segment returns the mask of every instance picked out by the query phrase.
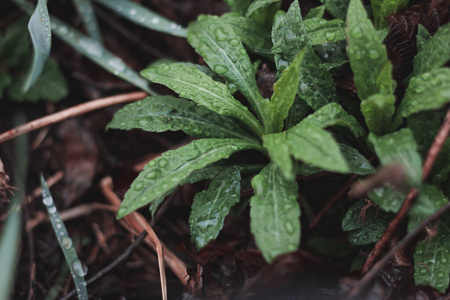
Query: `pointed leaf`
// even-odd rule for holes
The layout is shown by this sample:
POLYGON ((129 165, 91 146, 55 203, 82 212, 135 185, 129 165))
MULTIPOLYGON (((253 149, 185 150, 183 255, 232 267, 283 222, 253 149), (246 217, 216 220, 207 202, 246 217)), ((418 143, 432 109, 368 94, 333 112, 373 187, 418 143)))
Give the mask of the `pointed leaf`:
POLYGON ((398 109, 398 116, 407 117, 420 111, 437 109, 447 104, 450 100, 450 68, 438 68, 412 78, 406 92, 403 100, 398 109))
POLYGON ((288 10, 282 24, 283 40, 281 47, 282 52, 285 59, 292 61, 295 56, 305 47, 308 41, 306 29, 303 22, 300 8, 298 0, 293 1, 288 10))
POLYGON ((51 42, 51 26, 47 7, 46 0, 38 0, 37 4, 28 24, 28 30, 29 30, 33 46, 33 59, 31 68, 26 78, 23 90, 25 92, 35 83, 42 71, 46 60, 50 54, 51 42))
POLYGON ((422 161, 417 149, 417 145, 410 130, 405 128, 393 133, 381 137, 377 137, 371 133, 369 136, 369 141, 374 145, 375 151, 382 166, 399 163, 402 164, 409 179, 411 185, 415 186, 419 186, 421 182, 422 172, 422 161))
POLYGON ((94 0, 97 2, 107 7, 123 17, 134 23, 146 28, 157 31, 180 37, 186 37, 186 29, 180 25, 167 19, 143 6, 135 3, 131 1, 123 0, 94 0))
POLYGON ((211 17, 201 16, 198 21, 191 23, 188 28, 188 41, 205 60, 208 65, 218 74, 235 84, 249 102, 255 112, 266 128, 271 123, 271 114, 269 110, 269 102, 261 96, 254 74, 251 62, 239 38, 230 26, 226 24, 216 17, 211 17))
POLYGON ((240 181, 241 177, 238 168, 231 168, 221 173, 212 180, 207 190, 197 193, 194 198, 189 219, 190 228, 192 240, 196 245, 197 249, 201 249, 210 241, 215 239, 218 235, 223 226, 224 220, 229 213, 232 206, 239 202, 240 196, 240 181))
POLYGON ((387 58, 386 47, 382 44, 382 40, 369 20, 362 4, 360 0, 351 0, 348 11, 347 20, 347 28, 346 32, 348 41, 347 51, 350 61, 350 65, 354 75, 354 79, 359 98, 363 100, 374 94, 380 93, 387 94, 392 94, 395 83, 391 77, 391 64, 387 58))
POLYGON ((91 60, 106 70, 124 80, 140 88, 150 94, 156 94, 149 89, 147 81, 124 63, 123 60, 111 53, 98 42, 94 39, 86 36, 69 26, 55 17, 51 17, 52 25, 52 30, 54 34, 91 60))
POLYGON ((414 68, 411 76, 416 76, 423 73, 431 71, 442 66, 450 60, 450 47, 449 43, 450 37, 450 24, 447 24, 440 27, 433 37, 423 44, 420 52, 414 57, 413 64, 414 68))
POLYGON ((228 157, 236 152, 249 149, 262 150, 260 146, 256 143, 237 139, 203 139, 199 140, 195 140, 189 144, 178 149, 165 152, 162 156, 150 161, 132 184, 130 189, 126 193, 116 218, 120 218, 141 207, 166 194, 192 174, 195 171, 203 168, 217 161, 228 157))
POLYGON ((321 19, 323 16, 325 12, 325 5, 322 5, 312 8, 304 18, 304 20, 316 18, 317 19, 321 19))
POLYGON ((345 35, 345 23, 341 20, 337 19, 331 20, 319 19, 316 18, 312 19, 308 19, 303 22, 311 45, 323 44, 327 43, 336 42, 340 40, 344 40, 346 36, 345 35))
POLYGON ((275 164, 269 164, 256 176, 252 179, 252 184, 255 194, 250 201, 251 230, 255 238, 256 243, 266 261, 270 262, 278 255, 288 252, 297 250, 300 242, 300 208, 297 199, 298 187, 296 182, 285 179, 280 170, 275 164))
POLYGON ((246 17, 249 17, 254 13, 259 10, 265 9, 275 2, 279 2, 282 0, 255 0, 248 8, 248 9, 246 13, 246 17))
POLYGON ((113 120, 108 124, 107 128, 125 129, 128 130, 138 128, 147 131, 156 132, 173 131, 182 130, 187 134, 196 137, 225 138, 231 137, 245 139, 252 139, 234 120, 217 114, 201 106, 197 106, 195 103, 181 98, 177 98, 170 96, 154 96, 127 105, 116 113, 113 120))
POLYGON ((102 43, 102 38, 100 30, 98 24, 97 19, 95 15, 93 6, 90 0, 73 0, 76 8, 82 19, 84 27, 88 33, 90 37, 94 38, 96 40, 100 43, 102 43))
POLYGON ((274 123, 272 127, 273 127, 275 132, 279 132, 283 129, 284 121, 287 117, 290 109, 294 102, 297 93, 300 77, 300 67, 303 61, 305 51, 303 49, 294 59, 289 67, 283 71, 280 79, 275 83, 274 88, 274 92, 271 98, 271 109, 274 115, 273 119, 274 123))
POLYGON ((373 15, 375 28, 380 29, 388 27, 388 23, 384 18, 390 15, 399 11, 409 4, 409 0, 371 0, 371 4, 373 11, 373 15))
POLYGON ((326 10, 334 17, 345 21, 346 19, 346 15, 350 1, 348 0, 322 0, 325 4, 326 10))
POLYGON ((324 106, 315 112, 304 119, 301 123, 305 123, 307 122, 319 127, 324 128, 337 125, 337 126, 344 127, 348 128, 355 137, 365 136, 366 134, 364 130, 357 120, 351 115, 346 112, 339 104, 335 103, 331 103, 324 106))
POLYGON ((196 68, 187 66, 183 64, 175 63, 169 65, 165 64, 143 70, 141 73, 144 77, 156 83, 163 84, 178 93, 181 97, 189 99, 221 115, 234 117, 242 121, 255 131, 258 135, 262 135, 262 129, 259 123, 253 115, 249 112, 247 108, 234 98, 230 93, 227 87, 223 84, 214 80, 210 77, 196 68))
POLYGON ((415 229, 419 224, 438 210, 443 206, 449 202, 447 198, 440 189, 432 185, 423 185, 420 190, 420 194, 414 202, 409 213, 408 225, 407 230, 409 232, 415 229))
POLYGON ((294 164, 290 154, 288 143, 286 137, 286 132, 284 132, 272 134, 264 135, 263 138, 263 146, 267 149, 272 162, 279 167, 284 176, 289 180, 295 180, 294 164))
POLYGON ((378 136, 388 133, 389 130, 392 123, 392 118, 395 111, 395 98, 393 94, 387 95, 379 94, 375 94, 364 100, 361 103, 361 112, 364 116, 366 124, 370 132, 378 136))
POLYGON ((289 130, 287 133, 287 138, 290 152, 295 158, 304 162, 324 169, 329 171, 342 172, 344 173, 349 171, 347 164, 340 150, 339 146, 330 133, 319 127, 308 122, 302 122, 289 130))
POLYGON ((443 224, 442 222, 438 228, 438 235, 434 237, 424 239, 417 244, 414 254, 414 277, 416 285, 429 285, 444 293, 447 289, 449 285, 450 261, 450 245, 448 237, 450 233, 448 217, 443 224))

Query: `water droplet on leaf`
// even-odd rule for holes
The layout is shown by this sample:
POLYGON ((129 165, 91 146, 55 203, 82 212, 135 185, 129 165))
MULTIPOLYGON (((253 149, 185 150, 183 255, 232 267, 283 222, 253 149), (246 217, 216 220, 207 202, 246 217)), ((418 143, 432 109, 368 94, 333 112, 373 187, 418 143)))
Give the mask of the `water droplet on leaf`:
POLYGON ((226 66, 222 65, 218 65, 214 66, 214 71, 218 74, 220 75, 225 73, 228 72, 228 68, 226 66))

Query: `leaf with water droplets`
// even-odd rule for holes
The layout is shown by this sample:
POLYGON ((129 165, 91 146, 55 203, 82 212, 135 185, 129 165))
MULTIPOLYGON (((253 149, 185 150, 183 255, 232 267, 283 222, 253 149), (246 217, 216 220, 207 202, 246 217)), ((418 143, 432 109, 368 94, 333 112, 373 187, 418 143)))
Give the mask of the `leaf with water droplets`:
POLYGON ((290 6, 285 16, 279 20, 284 22, 278 26, 282 29, 282 41, 281 48, 284 58, 289 61, 292 61, 297 54, 307 45, 307 33, 302 19, 301 12, 298 0, 295 0, 290 6))
POLYGON ((371 133, 369 136, 369 141, 374 145, 375 151, 380 161, 381 165, 385 166, 399 163, 404 167, 406 175, 408 176, 409 181, 412 186, 420 186, 422 179, 422 160, 417 150, 417 145, 410 129, 405 128, 397 131, 391 134, 388 134, 381 137, 377 137, 371 133))
POLYGON ((311 165, 323 168, 325 170, 345 173, 349 171, 347 164, 340 150, 339 146, 330 133, 311 122, 302 122, 287 131, 287 139, 291 155, 295 158, 311 165))
POLYGON ((325 5, 322 5, 312 8, 304 18, 304 20, 311 19, 315 19, 313 18, 320 19, 323 17, 323 16, 325 12, 325 5))
POLYGON ((85 273, 83 266, 78 258, 77 252, 62 220, 46 182, 42 174, 40 177, 43 201, 47 209, 52 226, 60 246, 63 252, 67 264, 70 268, 79 299, 83 299, 88 300, 88 295, 86 287, 86 283, 84 279, 85 273))
POLYGON ((108 124, 107 128, 124 129, 128 130, 138 128, 147 131, 155 132, 174 131, 182 130, 187 134, 196 137, 225 138, 231 137, 252 140, 251 136, 242 129, 236 121, 228 117, 222 116, 195 103, 181 98, 177 98, 170 96, 154 96, 127 105, 116 113, 113 120, 108 124))
POLYGON ((414 277, 416 285, 428 285, 433 287, 443 293, 446 291, 449 285, 450 261, 450 244, 449 240, 450 232, 449 228, 450 224, 448 217, 439 219, 437 230, 437 236, 430 236, 419 242, 416 247, 414 253, 414 277))
POLYGON ((403 8, 409 4, 409 0, 370 0, 373 12, 373 16, 375 28, 380 29, 388 27, 388 24, 385 18, 390 15, 399 11, 403 8))
POLYGON ((392 118, 394 114, 395 110, 395 97, 391 94, 387 95, 379 94, 375 94, 370 96, 366 99, 361 102, 361 112, 364 116, 366 124, 370 132, 378 136, 388 133, 392 123, 392 118))
POLYGON ((422 50, 414 57, 413 64, 414 68, 411 76, 416 76, 423 73, 431 71, 444 65, 450 60, 450 47, 449 43, 450 37, 450 24, 445 24, 439 28, 432 38, 422 45, 422 50))
POLYGON ((334 17, 345 21, 346 19, 346 15, 350 0, 322 0, 325 4, 326 10, 334 17))
POLYGON ((258 143, 247 141, 240 139, 202 139, 192 141, 191 143, 175 150, 170 150, 162 154, 162 156, 150 161, 134 181, 125 195, 124 199, 118 213, 117 218, 121 218, 130 213, 160 197, 165 195, 175 187, 186 180, 194 171, 201 169, 215 162, 226 158, 239 151, 252 149, 262 151, 261 147, 258 143))
POLYGON ((392 78, 391 73, 392 67, 387 57, 386 47, 382 44, 382 40, 368 18, 365 10, 360 0, 351 0, 348 8, 346 33, 348 42, 347 53, 350 60, 350 65, 354 75, 354 79, 359 99, 366 100, 369 96, 380 93, 385 94, 392 94, 395 86, 395 82, 392 78))
POLYGON ((145 91, 150 94, 156 94, 149 89, 147 81, 140 76, 136 72, 126 65, 124 61, 110 52, 105 48, 96 40, 84 35, 55 17, 51 16, 52 24, 52 30, 54 34, 91 60, 109 72, 145 91))
POLYGON ((238 168, 229 168, 215 177, 211 182, 207 190, 197 193, 194 198, 189 219, 191 237, 197 248, 200 249, 205 246, 208 242, 215 239, 218 235, 223 226, 224 219, 228 215, 230 210, 240 199, 240 183, 241 177, 238 168))
POLYGON ((270 33, 268 29, 256 21, 252 19, 230 13, 221 15, 220 19, 230 26, 242 42, 245 45, 251 49, 270 49, 271 45, 270 40, 270 33))
POLYGON ((99 26, 98 25, 97 19, 94 13, 94 9, 92 4, 90 0, 73 0, 74 3, 77 10, 80 15, 83 22, 84 27, 90 36, 95 39, 100 43, 102 43, 102 38, 99 26))
POLYGON ((160 32, 166 33, 175 36, 182 37, 186 37, 186 29, 180 25, 172 21, 171 21, 160 15, 143 6, 131 1, 121 0, 94 0, 97 2, 107 7, 112 10, 116 13, 134 23, 143 27, 160 32))
POLYGON ((288 143, 286 137, 286 131, 282 132, 273 134, 268 134, 263 136, 263 145, 267 150, 269 154, 271 160, 274 164, 278 166, 285 177, 289 180, 294 180, 295 178, 294 162, 293 161, 289 149, 288 143))
POLYGON ((419 75, 410 79, 410 83, 406 91, 404 98, 399 107, 397 114, 398 116, 407 117, 418 112, 428 110, 434 110, 442 107, 450 101, 450 68, 439 68, 419 75))
POLYGON ((297 93, 300 77, 300 68, 303 61, 305 51, 303 50, 296 56, 289 67, 283 71, 281 76, 274 85, 274 92, 271 98, 270 106, 274 115, 272 128, 274 129, 274 132, 280 132, 282 129, 284 124, 284 120, 288 117, 289 111, 294 102, 297 93))
POLYGON ((257 0, 252 3, 248 8, 246 13, 246 17, 254 19, 265 27, 270 27, 272 23, 275 13, 280 9, 281 5, 281 0, 257 0))
POLYGON ((336 19, 331 20, 319 19, 307 19, 303 21, 307 34, 309 41, 311 45, 315 45, 328 43, 335 42, 345 39, 345 24, 342 20, 336 19))
POLYGON ((271 262, 278 255, 297 250, 300 242, 300 208, 297 201, 298 191, 298 187, 295 181, 286 179, 279 168, 275 164, 270 163, 256 176, 252 179, 252 185, 255 195, 251 198, 250 203, 251 231, 255 238, 256 243, 266 261, 271 262))
POLYGON ((143 70, 140 74, 153 82, 162 84, 177 92, 181 97, 189 99, 219 114, 236 118, 240 120, 250 127, 256 134, 261 135, 263 131, 259 122, 248 109, 232 96, 227 87, 223 84, 214 80, 210 77, 196 68, 177 63, 169 65, 165 64, 143 70))
POLYGON ((414 230, 419 224, 438 210, 443 206, 448 203, 448 199, 443 193, 443 191, 437 187, 432 185, 424 184, 420 189, 419 195, 413 203, 411 208, 408 214, 409 215, 407 228, 408 232, 414 230))
POLYGON ((31 68, 27 76, 22 90, 24 93, 35 83, 42 71, 46 60, 50 54, 51 44, 51 27, 50 20, 47 8, 46 0, 38 0, 36 7, 29 21, 28 26, 33 46, 33 58, 31 68))
POLYGON ((255 112, 259 119, 264 125, 266 132, 271 132, 270 127, 272 115, 269 108, 269 102, 261 96, 256 81, 250 59, 238 36, 229 25, 221 21, 218 17, 212 16, 200 16, 198 21, 190 24, 188 28, 188 41, 203 58, 210 67, 219 75, 234 83, 246 98, 255 112))
POLYGON ((366 133, 365 131, 356 119, 356 118, 346 112, 339 104, 335 103, 331 103, 324 106, 312 114, 311 114, 302 121, 302 123, 309 123, 319 127, 324 128, 332 126, 336 126, 348 129, 355 137, 365 137, 366 133))

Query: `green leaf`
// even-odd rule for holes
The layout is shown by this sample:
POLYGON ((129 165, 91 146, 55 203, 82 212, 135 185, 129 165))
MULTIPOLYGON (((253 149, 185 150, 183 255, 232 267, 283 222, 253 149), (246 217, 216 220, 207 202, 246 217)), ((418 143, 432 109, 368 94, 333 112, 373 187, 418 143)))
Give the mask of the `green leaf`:
POLYGON ((311 45, 323 44, 327 43, 336 42, 340 40, 344 40, 346 38, 345 33, 345 22, 341 20, 337 19, 330 20, 320 19, 307 19, 303 22, 311 45))
POLYGON ((256 20, 261 24, 266 27, 270 27, 273 22, 273 18, 276 13, 281 7, 281 0, 255 0, 249 7, 246 13, 246 17, 249 17, 256 20))
POLYGON ((238 168, 233 168, 225 171, 216 176, 211 182, 207 190, 197 193, 194 198, 189 219, 190 228, 192 240, 198 249, 202 248, 210 241, 215 239, 218 235, 223 226, 224 220, 229 213, 232 206, 239 202, 240 196, 240 181, 241 177, 238 168))
POLYGON ((228 6, 229 7, 231 12, 238 13, 241 15, 245 15, 246 12, 251 3, 251 1, 249 0, 224 0, 224 1, 228 6))
POLYGON ((278 255, 297 250, 300 242, 300 208, 297 199, 298 187, 295 181, 287 180, 282 174, 279 168, 273 164, 268 164, 258 175, 253 178, 252 184, 255 194, 250 201, 251 230, 255 238, 256 243, 266 261, 271 262, 278 255))
POLYGON ((36 82, 44 67, 45 62, 50 54, 51 42, 51 27, 48 13, 46 0, 38 0, 37 4, 28 24, 28 30, 29 30, 33 46, 33 59, 30 71, 29 71, 22 89, 24 93, 36 82))
POLYGON ((175 36, 182 37, 186 37, 186 29, 176 23, 171 21, 156 13, 141 5, 135 3, 131 1, 121 0, 94 0, 97 2, 107 7, 112 10, 116 13, 134 23, 146 28, 160 32, 166 33, 175 36))
POLYGON ((348 41, 347 51, 350 61, 350 65, 354 75, 354 79, 359 98, 363 100, 367 99, 369 96, 380 93, 385 94, 392 94, 395 86, 395 82, 391 77, 392 66, 388 60, 385 46, 382 43, 382 39, 377 33, 368 17, 360 0, 351 0, 348 11, 346 32, 348 41))
POLYGON ((156 94, 149 89, 147 81, 140 76, 133 70, 126 65, 121 59, 110 52, 94 39, 84 35, 58 19, 52 16, 52 30, 54 34, 98 65, 113 74, 132 84, 150 94, 156 94))
POLYGON ((420 186, 422 179, 422 161, 417 149, 417 145, 411 131, 406 128, 397 131, 391 134, 388 134, 381 137, 377 137, 371 133, 369 136, 369 141, 374 145, 375 151, 380 161, 383 166, 399 163, 403 166, 408 177, 411 185, 416 186, 420 186))
POLYGON ((292 61, 297 54, 307 45, 307 34, 306 29, 302 20, 301 12, 298 0, 294 0, 290 6, 284 18, 279 19, 283 21, 282 28, 282 39, 283 37, 281 48, 284 58, 288 60, 288 61, 292 61))
POLYGON ((98 24, 97 19, 94 13, 94 9, 92 4, 90 0, 73 0, 75 6, 82 19, 84 27, 88 33, 90 37, 94 38, 96 40, 100 43, 102 43, 102 38, 100 30, 98 24))
POLYGON ((425 43, 421 45, 422 49, 414 58, 413 63, 414 68, 411 76, 416 76, 426 72, 429 72, 433 70, 442 66, 450 60, 450 46, 448 42, 450 39, 450 23, 445 25, 441 26, 431 39, 430 39, 425 43))
POLYGON ((22 88, 24 79, 16 78, 8 89, 8 93, 11 98, 16 101, 24 101, 35 102, 41 99, 56 102, 68 96, 68 84, 56 61, 50 58, 45 63, 42 72, 32 87, 25 93, 23 93, 22 88))
POLYGON ((130 129, 139 128, 146 131, 156 132, 173 131, 182 130, 187 134, 196 137, 227 138, 231 137, 252 140, 252 138, 242 130, 236 122, 230 118, 219 115, 203 107, 197 105, 193 102, 181 98, 177 98, 170 96, 154 96, 127 105, 115 114, 113 120, 108 124, 107 128, 112 128, 130 130, 130 129))
POLYGON ((234 14, 229 13, 221 16, 220 19, 224 22, 229 25, 239 38, 243 44, 250 48, 257 49, 261 48, 264 49, 268 49, 271 47, 270 38, 270 33, 268 29, 256 21, 245 17, 234 14))
POLYGON ((388 23, 384 18, 390 15, 399 11, 408 5, 409 0, 371 0, 371 4, 373 11, 374 22, 375 28, 380 29, 388 27, 388 23))
POLYGON ((251 62, 240 40, 231 27, 220 20, 219 18, 211 16, 201 16, 198 21, 190 24, 188 28, 188 41, 205 60, 208 65, 218 74, 236 85, 248 101, 260 120, 262 121, 267 132, 271 132, 270 126, 271 122, 271 113, 269 109, 269 102, 261 96, 254 74, 251 62))
POLYGON ((26 20, 22 18, 8 26, 4 35, 0 39, 0 61, 10 67, 18 65, 29 52, 29 48, 30 44, 28 31, 26 29, 26 20))
POLYGON ((345 21, 346 19, 346 15, 348 8, 350 0, 322 0, 325 4, 326 10, 334 17, 345 21))
POLYGON ((319 127, 309 122, 302 122, 286 132, 290 152, 295 158, 304 162, 324 169, 329 171, 345 173, 349 171, 347 164, 340 150, 339 146, 330 133, 319 127))
POLYGON ((407 228, 408 232, 414 230, 419 224, 438 210, 448 202, 447 198, 440 189, 432 185, 423 185, 420 190, 420 194, 414 202, 409 213, 408 227, 407 228))
POLYGON ((403 100, 398 109, 398 116, 407 117, 413 114, 421 111, 437 109, 443 106, 450 101, 450 68, 438 68, 412 78, 406 92, 403 100))
POLYGON ((313 50, 323 63, 325 69, 329 71, 335 68, 337 68, 349 62, 345 48, 346 48, 346 40, 342 40, 337 42, 318 45, 313 46, 313 50))
POLYGON ((392 212, 397 213, 400 208, 406 196, 406 192, 402 191, 395 190, 387 186, 383 186, 375 189, 369 192, 368 197, 372 202, 379 206, 383 210, 388 212, 392 212))
POLYGON ((321 19, 323 16, 325 12, 325 5, 322 5, 312 8, 304 18, 304 20, 316 18, 317 19, 321 19))
POLYGON ((361 112, 364 116, 366 124, 370 132, 378 136, 388 133, 392 123, 392 118, 394 114, 395 110, 395 97, 391 94, 387 95, 379 94, 375 94, 370 96, 365 100, 361 101, 361 112))
POLYGON ((285 121, 285 129, 289 129, 293 127, 299 123, 308 113, 310 109, 308 104, 302 99, 297 95, 295 98, 293 105, 292 105, 287 118, 285 121))
POLYGON ((246 16, 249 17, 254 13, 259 10, 266 9, 272 4, 276 2, 280 2, 282 0, 256 0, 250 5, 246 13, 246 16))
POLYGON ((289 180, 294 180, 295 178, 294 164, 290 154, 288 143, 286 137, 286 131, 282 132, 273 134, 263 135, 263 146, 267 149, 272 162, 279 167, 284 176, 289 180))
POLYGON ((416 38, 417 52, 417 53, 421 53, 424 49, 425 46, 432 36, 431 35, 425 27, 420 24, 418 24, 418 30, 416 38))
POLYGON ((339 144, 340 150, 346 161, 349 169, 349 173, 361 175, 367 175, 375 173, 375 170, 368 160, 362 155, 356 149, 345 144, 339 144))
POLYGON ((414 254, 414 277, 416 285, 429 285, 444 293, 447 289, 449 285, 450 261, 450 245, 448 237, 450 233, 448 218, 445 223, 441 223, 438 228, 438 236, 424 239, 417 244, 414 254))
POLYGON ((303 61, 305 51, 303 49, 294 59, 289 67, 283 71, 280 79, 275 83, 273 88, 274 92, 271 98, 271 109, 274 115, 273 119, 274 123, 272 126, 274 128, 274 132, 280 132, 282 129, 284 124, 284 120, 288 117, 289 111, 293 104, 296 96, 299 84, 300 78, 300 67, 303 61))
POLYGON ((164 64, 159 66, 146 69, 141 72, 142 76, 156 83, 163 84, 178 93, 181 97, 189 99, 219 114, 236 118, 240 120, 250 127, 257 135, 262 135, 263 130, 260 124, 247 108, 234 98, 230 93, 227 87, 223 84, 214 80, 210 77, 196 68, 187 66, 183 64, 175 63, 168 65, 164 64))
POLYGON ((275 14, 271 32, 271 37, 273 46, 272 47, 271 52, 274 53, 282 53, 282 49, 281 48, 283 43, 284 33, 284 25, 286 18, 286 14, 285 12, 280 10, 275 14))
POLYGON ((195 171, 203 168, 219 160, 227 158, 234 153, 248 149, 263 150, 257 143, 246 141, 239 139, 203 139, 199 140, 195 140, 189 144, 178 149, 165 152, 162 156, 151 161, 146 165, 144 169, 134 181, 125 196, 116 218, 120 218, 160 197, 165 195, 188 177, 195 171))
POLYGON ((365 131, 356 119, 351 115, 346 112, 339 104, 335 103, 331 103, 324 106, 315 112, 304 119, 301 123, 309 123, 320 128, 324 128, 337 125, 337 126, 342 127, 348 128, 352 134, 356 137, 361 137, 366 135, 365 131))

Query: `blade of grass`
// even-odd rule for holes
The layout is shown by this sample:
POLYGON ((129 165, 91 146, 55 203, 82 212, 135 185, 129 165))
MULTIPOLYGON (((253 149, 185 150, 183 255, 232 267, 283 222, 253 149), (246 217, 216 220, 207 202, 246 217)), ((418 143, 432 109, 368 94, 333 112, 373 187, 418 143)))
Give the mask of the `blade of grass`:
POLYGON ((71 238, 69 236, 64 224, 56 207, 44 177, 40 176, 43 199, 43 202, 47 209, 51 220, 52 225, 61 248, 63 252, 68 266, 69 266, 77 291, 79 299, 89 300, 89 299, 84 278, 85 273, 81 261, 79 260, 71 238))
POLYGON ((90 0, 72 0, 75 6, 82 19, 85 28, 89 35, 100 43, 103 44, 101 33, 98 24, 97 19, 94 13, 94 9, 90 0))
POLYGON ((130 1, 120 0, 94 0, 97 2, 112 10, 116 13, 132 22, 149 29, 169 34, 175 36, 182 37, 186 38, 186 29, 180 25, 167 19, 156 13, 142 6, 137 4, 130 1))

